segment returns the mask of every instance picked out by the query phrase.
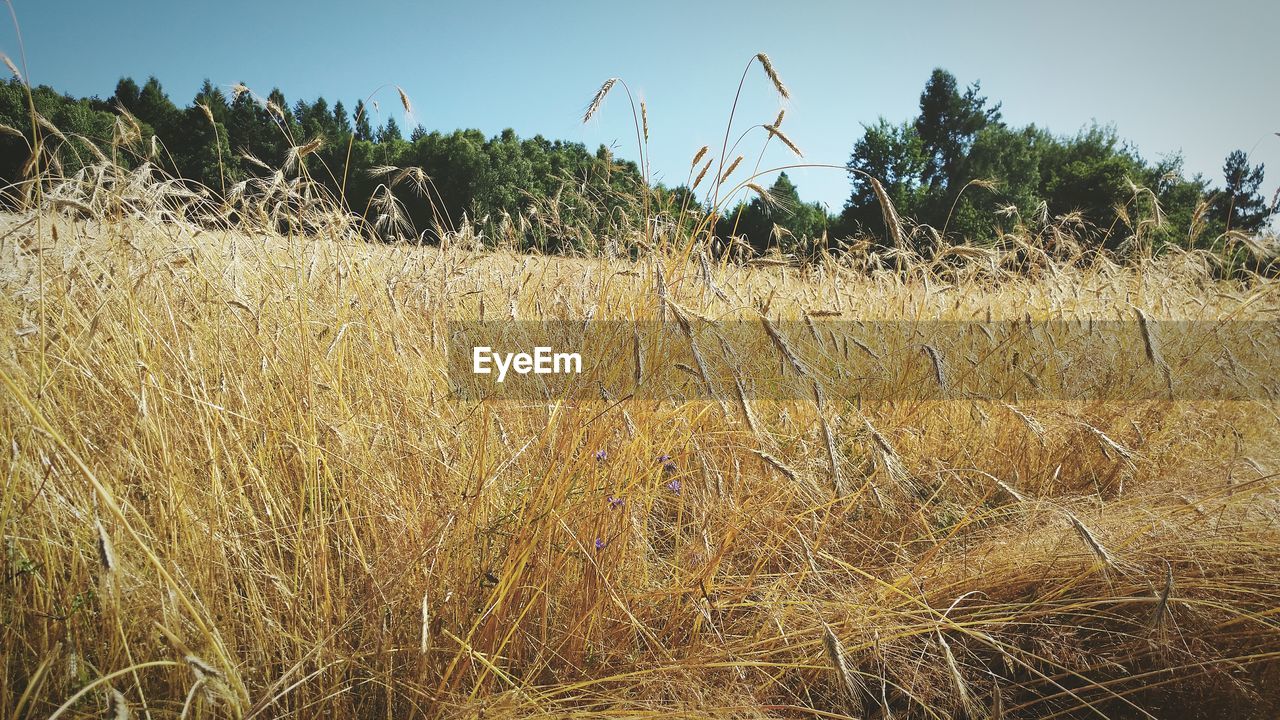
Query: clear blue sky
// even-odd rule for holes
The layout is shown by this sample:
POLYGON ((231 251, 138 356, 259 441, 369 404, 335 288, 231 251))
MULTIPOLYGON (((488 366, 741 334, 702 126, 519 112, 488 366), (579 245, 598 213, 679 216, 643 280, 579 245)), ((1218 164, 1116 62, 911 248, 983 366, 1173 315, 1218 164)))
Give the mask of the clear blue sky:
MULTIPOLYGON (((77 95, 110 96, 119 77, 156 75, 177 104, 188 104, 204 77, 225 87, 241 80, 262 95, 279 86, 288 98, 343 100, 348 106, 386 83, 401 84, 413 101, 416 117, 404 119, 392 88, 376 95, 382 114, 395 112, 405 130, 420 122, 430 129, 478 128, 491 135, 509 126, 521 134, 615 145, 622 156, 636 157, 631 116, 621 94, 610 95, 598 120, 582 126, 579 117, 601 81, 619 75, 649 103, 654 176, 673 185, 684 181, 690 156, 704 143, 718 148, 738 77, 749 56, 760 50, 769 53, 793 94, 784 128, 814 162, 843 164, 864 123, 909 118, 932 67, 946 66, 963 84, 980 78, 987 96, 1003 102, 1006 122, 1035 123, 1068 134, 1093 121, 1113 125, 1149 159, 1181 151, 1188 169, 1218 181, 1224 156, 1239 147, 1267 165, 1266 193, 1280 185, 1280 1, 1276 0, 1015 2, 824 3, 635 1, 624 4, 597 2, 449 2, 224 0, 211 2, 67 0, 12 0, 21 25, 31 80, 77 95)), ((840 208, 849 184, 839 171, 804 170, 791 173, 804 198, 840 208)), ((761 73, 752 70, 740 111, 740 123, 770 121, 780 106, 761 73)), ((18 58, 17 41, 7 19, 0 34, 0 50, 18 58)), ((781 149, 765 160, 788 161, 781 149)))

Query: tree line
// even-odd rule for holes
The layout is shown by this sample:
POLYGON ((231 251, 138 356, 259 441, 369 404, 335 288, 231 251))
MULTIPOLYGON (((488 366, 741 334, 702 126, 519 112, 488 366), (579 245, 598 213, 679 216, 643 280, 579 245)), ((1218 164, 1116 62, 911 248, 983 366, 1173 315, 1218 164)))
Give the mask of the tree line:
MULTIPOLYGON (((293 165, 393 236, 469 225, 512 236, 518 245, 552 250, 583 247, 641 226, 655 209, 680 218, 705 210, 688 187, 646 187, 640 168, 602 146, 592 153, 583 144, 537 137, 521 139, 510 128, 491 138, 474 129, 444 133, 415 127, 406 138, 393 116, 375 127, 365 102, 288 101, 277 88, 262 98, 240 84, 226 92, 207 80, 186 107, 177 106, 153 76, 140 86, 130 78, 121 78, 111 98, 72 98, 43 85, 32 89, 35 110, 63 135, 64 149, 57 159, 64 174, 94 162, 97 155, 87 144, 111 148, 117 163, 134 167, 145 161, 223 197, 248 181, 293 165), (128 153, 120 141, 122 118, 136 125, 137 147, 128 153)), ((1178 156, 1148 162, 1111 128, 1094 126, 1064 137, 1032 124, 1015 128, 1002 120, 1001 105, 983 96, 978 82, 962 88, 951 73, 938 68, 924 85, 917 116, 897 123, 884 118, 863 127, 847 162, 852 190, 842 211, 832 214, 819 204, 802 202, 797 186, 782 172, 766 193, 722 211, 716 233, 744 237, 755 250, 805 251, 832 245, 834 237, 885 237, 884 217, 872 177, 902 217, 933 229, 932 236, 981 243, 1035 223, 1071 222, 1081 238, 1112 247, 1143 222, 1154 243, 1193 247, 1210 243, 1229 230, 1257 234, 1278 208, 1263 195, 1264 169, 1236 150, 1224 160, 1224 186, 1216 188, 1200 175, 1187 176, 1178 156)), ((25 87, 15 79, 0 85, 0 184, 19 183, 26 173, 33 130, 25 87)))
POLYGON ((984 97, 977 82, 961 90, 953 74, 935 69, 920 96, 918 116, 897 124, 881 118, 856 143, 848 166, 852 173, 854 190, 840 218, 845 229, 879 227, 883 221, 874 208, 874 193, 865 177, 878 177, 903 216, 968 237, 991 237, 1020 222, 1073 215, 1084 236, 1112 244, 1129 235, 1117 229, 1159 219, 1149 231, 1156 242, 1186 246, 1214 239, 1230 229, 1250 234, 1260 232, 1277 208, 1262 196, 1263 166, 1251 167, 1244 151, 1233 151, 1224 162, 1225 186, 1214 189, 1201 175, 1186 176, 1180 156, 1147 162, 1111 128, 1092 126, 1072 136, 1057 136, 1034 124, 1015 128, 1002 121, 1001 106, 984 97))

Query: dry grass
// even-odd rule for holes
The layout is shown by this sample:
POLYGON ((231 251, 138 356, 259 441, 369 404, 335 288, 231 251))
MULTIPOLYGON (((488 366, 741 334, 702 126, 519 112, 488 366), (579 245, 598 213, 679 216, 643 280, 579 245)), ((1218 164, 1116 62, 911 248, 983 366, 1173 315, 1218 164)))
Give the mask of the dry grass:
MULTIPOLYGON (((284 237, 130 219, 75 221, 44 211, 4 218, 0 260, 4 455, 1 716, 84 716, 127 704, 135 716, 535 716, 837 716, 853 707, 900 717, 980 716, 998 705, 1006 717, 1270 716, 1276 709, 1280 532, 1272 471, 1280 461, 1273 403, 891 401, 855 405, 830 385, 814 400, 590 404, 465 402, 450 397, 444 371, 446 321, 488 312, 520 318, 654 318, 668 305, 683 317, 727 317, 765 306, 775 321, 813 312, 826 318, 1115 317, 1130 305, 1155 318, 1274 318, 1277 286, 1219 283, 1191 256, 1125 268, 1107 263, 992 279, 984 255, 947 271, 961 280, 860 269, 853 259, 800 270, 651 257, 636 263, 377 245, 338 235, 284 237)), ((926 377, 956 353, 943 346, 918 355, 926 377)), ((742 364, 789 361, 781 335, 773 358, 733 359, 742 364)), ((1178 367, 1177 347, 1163 347, 1163 361, 1178 367)), ((1132 352, 1143 357, 1145 333, 1134 335, 1132 352)))
MULTIPOLYGON (((890 247, 860 240, 804 265, 777 256, 736 263, 707 236, 721 205, 745 187, 763 195, 756 172, 722 195, 719 188, 744 160, 727 131, 719 157, 693 156, 716 207, 689 232, 645 214, 631 244, 640 260, 519 255, 467 228, 440 228, 441 248, 367 242, 414 235, 391 188, 409 181, 426 203, 435 192, 422 169, 386 167, 366 223, 325 192, 299 161, 321 141, 293 145, 291 166, 233 186, 221 200, 142 165, 129 171, 101 161, 68 178, 52 170, 57 148, 33 147, 30 178, 7 193, 21 211, 0 217, 0 473, 4 551, 0 574, 0 717, 626 717, 1274 717, 1280 708, 1278 424, 1274 401, 1136 400, 1125 377, 1095 377, 1099 400, 1020 401, 1011 389, 1078 372, 1060 360, 1059 337, 1027 331, 1041 355, 974 360, 975 345, 940 341, 904 348, 830 330, 876 320, 1138 320, 1120 351, 1161 372, 1170 389, 1210 365, 1247 374, 1246 361, 1215 346, 1156 337, 1161 320, 1274 320, 1280 301, 1275 280, 1224 281, 1206 253, 1119 262, 1080 246, 1069 217, 1012 233, 991 249, 936 243, 931 258, 916 254, 922 229, 900 219, 879 184, 890 247), (446 364, 451 320, 568 320, 584 328, 612 321, 673 320, 692 350, 682 361, 635 346, 581 385, 675 369, 707 392, 694 398, 471 400, 452 394, 446 364), (747 352, 704 332, 708 321, 740 320, 763 335, 747 352), (798 383, 787 400, 758 393, 760 376, 798 383), (972 390, 972 367, 984 366, 987 400, 958 394, 972 390), (875 401, 857 395, 866 370, 880 377, 875 401)), ((132 118, 120 117, 116 145, 143 144, 132 118)), ((649 114, 642 103, 635 128, 643 167, 649 114)), ((780 97, 788 95, 768 57, 758 61, 780 97)), ((619 79, 608 80, 588 105, 589 120, 619 79)), ((1276 390, 1266 371, 1250 382, 1270 399, 1276 390)), ((538 209, 556 223, 559 198, 538 209)))

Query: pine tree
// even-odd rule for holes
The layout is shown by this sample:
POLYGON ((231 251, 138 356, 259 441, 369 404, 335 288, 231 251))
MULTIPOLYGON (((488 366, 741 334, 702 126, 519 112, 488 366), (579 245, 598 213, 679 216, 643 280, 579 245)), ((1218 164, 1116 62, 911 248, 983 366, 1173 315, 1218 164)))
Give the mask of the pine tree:
POLYGON ((121 106, 133 114, 136 110, 140 94, 140 88, 132 78, 128 77, 123 77, 118 81, 113 99, 121 106))
POLYGON ((355 107, 354 120, 354 129, 355 139, 362 141, 372 141, 374 138, 373 130, 368 117, 368 111, 367 107, 362 100, 358 100, 355 107))
POLYGON ((913 125, 922 143, 926 161, 924 180, 932 192, 951 185, 962 184, 966 181, 958 177, 958 171, 968 150, 979 132, 986 126, 1000 121, 1000 105, 987 107, 987 99, 979 94, 981 84, 975 83, 969 86, 963 94, 959 92, 956 79, 951 73, 939 68, 934 70, 920 97, 920 114, 913 125))
POLYGON ((1226 230, 1234 230, 1249 233, 1256 233, 1263 229, 1273 211, 1268 205, 1260 190, 1264 179, 1264 164, 1251 167, 1245 151, 1235 150, 1227 157, 1223 167, 1225 183, 1224 189, 1216 196, 1213 205, 1213 216, 1224 224, 1226 230))
POLYGON ((135 106, 134 113, 141 120, 150 125, 163 140, 170 140, 177 125, 180 112, 164 91, 158 79, 152 75, 142 89, 135 106))
POLYGON ((404 139, 397 123, 393 117, 389 117, 385 125, 378 133, 378 143, 385 143, 404 139))
POLYGON ((344 105, 341 101, 337 101, 334 106, 333 111, 333 122, 338 135, 348 135, 352 133, 352 129, 350 119, 344 105))

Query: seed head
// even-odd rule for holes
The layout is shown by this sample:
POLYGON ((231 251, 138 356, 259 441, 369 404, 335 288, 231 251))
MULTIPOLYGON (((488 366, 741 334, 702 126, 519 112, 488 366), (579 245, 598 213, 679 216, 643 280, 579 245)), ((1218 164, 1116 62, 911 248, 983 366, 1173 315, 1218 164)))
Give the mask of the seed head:
POLYGON ((760 63, 766 74, 780 96, 785 99, 789 99, 789 91, 782 82, 768 55, 762 52, 756 55, 756 58, 760 63))
POLYGON ((583 123, 588 122, 593 115, 597 112, 604 99, 619 79, 615 77, 605 81, 594 96, 583 118, 583 123))

